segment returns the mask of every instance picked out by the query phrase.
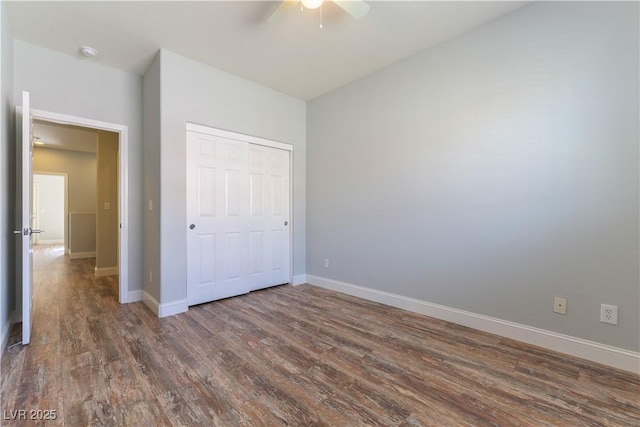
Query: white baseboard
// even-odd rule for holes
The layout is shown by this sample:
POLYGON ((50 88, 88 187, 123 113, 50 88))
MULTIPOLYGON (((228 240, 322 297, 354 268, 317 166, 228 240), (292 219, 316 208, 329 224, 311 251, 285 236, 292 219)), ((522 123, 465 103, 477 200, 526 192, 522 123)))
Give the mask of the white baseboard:
POLYGON ((0 332, 0 361, 2 356, 2 355, 6 346, 10 329, 11 325, 11 323, 8 318, 6 325, 5 324, 0 332))
POLYGON ((142 301, 160 318, 166 317, 177 314, 185 312, 188 310, 187 300, 185 299, 161 304, 152 296, 143 290, 142 293, 142 301))
POLYGON ((69 251, 69 255, 70 259, 78 259, 91 258, 95 258, 96 256, 96 252, 73 252, 69 251))
POLYGON ((184 300, 179 300, 160 304, 159 308, 158 317, 162 318, 174 315, 188 311, 187 299, 182 299, 184 300))
POLYGON ((127 297, 127 303, 129 303, 143 301, 143 291, 141 290, 136 290, 132 291, 129 291, 127 297))
POLYGON ((151 310, 154 314, 158 315, 159 311, 159 302, 152 296, 148 293, 146 291, 142 290, 141 292, 142 296, 142 300, 151 310))
POLYGON ((115 267, 105 267, 101 268, 95 267, 95 276, 98 277, 104 277, 108 276, 117 275, 119 274, 119 269, 116 265, 115 267))
POLYGON ((6 323, 2 328, 0 332, 0 361, 6 347, 9 334, 11 327, 15 322, 14 322, 16 315, 14 310, 9 316, 6 323))
POLYGON ((50 240, 38 240, 37 246, 38 245, 57 244, 63 244, 64 242, 64 240, 60 239, 52 239, 50 240))
POLYGON ((299 275, 293 276, 293 281, 292 285, 296 286, 299 285, 306 283, 307 283, 307 276, 303 274, 304 275, 299 275))
POLYGON ((457 309, 382 291, 311 275, 306 275, 307 283, 395 307, 454 323, 523 342, 585 359, 620 369, 640 374, 640 353, 598 343, 554 332, 457 309))

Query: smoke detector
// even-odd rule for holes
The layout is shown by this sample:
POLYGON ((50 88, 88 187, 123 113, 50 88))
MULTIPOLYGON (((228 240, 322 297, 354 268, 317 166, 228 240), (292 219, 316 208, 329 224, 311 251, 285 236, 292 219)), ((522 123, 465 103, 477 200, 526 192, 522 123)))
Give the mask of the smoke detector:
POLYGON ((97 54, 99 52, 95 49, 89 46, 80 46, 80 50, 79 48, 81 54, 86 57, 95 57, 97 54))

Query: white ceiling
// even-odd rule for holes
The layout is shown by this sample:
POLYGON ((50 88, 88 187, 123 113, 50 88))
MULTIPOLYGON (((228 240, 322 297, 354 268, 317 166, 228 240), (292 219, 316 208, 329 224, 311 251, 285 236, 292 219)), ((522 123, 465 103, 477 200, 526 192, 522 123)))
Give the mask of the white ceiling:
POLYGON ((164 48, 301 99, 310 100, 390 64, 470 30, 523 6, 528 2, 390 1, 367 1, 370 5, 369 14, 358 21, 329 1, 323 7, 323 29, 319 28, 320 16, 318 10, 300 12, 298 7, 292 9, 278 22, 267 22, 268 18, 280 2, 260 1, 199 1, 195 2, 161 1, 125 2, 120 1, 40 2, 13 1, 8 3, 9 16, 15 38, 72 55, 79 55, 79 45, 89 45, 99 50, 99 56, 93 60, 106 65, 143 75, 158 49, 164 48))

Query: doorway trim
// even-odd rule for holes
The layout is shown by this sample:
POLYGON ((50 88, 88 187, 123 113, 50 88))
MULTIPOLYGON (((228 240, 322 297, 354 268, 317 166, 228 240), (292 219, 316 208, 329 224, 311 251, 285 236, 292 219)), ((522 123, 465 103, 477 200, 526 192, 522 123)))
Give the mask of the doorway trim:
MULTIPOLYGON (((33 170, 31 175, 41 175, 62 176, 64 180, 64 216, 63 231, 64 249, 64 253, 67 254, 68 250, 69 239, 68 232, 69 232, 68 227, 68 174, 66 173, 53 172, 39 171, 33 170)), ((36 199, 35 194, 35 189, 36 183, 34 183, 34 200, 36 199)), ((35 228, 40 228, 38 223, 35 228)), ((40 215, 36 215, 37 218, 40 215)), ((36 236, 39 237, 39 234, 36 236)))
POLYGON ((61 124, 79 126, 114 132, 119 134, 118 158, 118 169, 119 219, 120 225, 118 237, 119 247, 118 255, 119 271, 119 302, 123 304, 127 303, 131 300, 136 301, 137 299, 129 297, 128 274, 128 239, 129 235, 128 228, 128 127, 123 125, 41 110, 31 109, 31 115, 33 119, 61 124))

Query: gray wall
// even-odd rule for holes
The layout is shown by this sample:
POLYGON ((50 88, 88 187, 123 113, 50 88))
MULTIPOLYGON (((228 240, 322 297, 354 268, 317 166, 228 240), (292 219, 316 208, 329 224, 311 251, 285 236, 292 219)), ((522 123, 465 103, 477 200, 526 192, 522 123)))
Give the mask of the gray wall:
POLYGON ((533 4, 471 32, 387 68, 311 102, 308 106, 307 273, 393 293, 637 351, 639 340, 638 98, 638 3, 544 2, 533 4), (620 306, 618 327, 599 323, 599 307, 602 302, 620 306), (552 314, 553 296, 568 297, 568 316, 552 314), (330 258, 330 269, 323 268, 323 259, 330 258))
POLYGON ((162 281, 161 290, 161 303, 186 299, 186 150, 185 146, 186 134, 185 123, 190 122, 292 144, 294 148, 293 180, 294 184, 293 228, 294 240, 293 246, 294 274, 305 274, 305 179, 306 133, 306 107, 305 102, 280 93, 165 50, 161 50, 161 183, 161 255, 160 264, 162 281))
POLYGON ((72 212, 69 216, 69 233, 68 252, 71 257, 78 256, 95 258, 96 248, 96 239, 97 235, 96 230, 97 221, 95 212, 72 212))
POLYGON ((98 131, 97 142, 97 179, 96 240, 96 269, 112 268, 118 266, 118 233, 119 229, 118 178, 118 150, 119 136, 116 132, 98 131), (109 203, 109 209, 105 208, 105 203, 109 203))
POLYGON ((11 232, 14 226, 13 221, 14 170, 15 158, 14 142, 13 85, 13 42, 6 7, 6 2, 0 2, 0 343, 2 343, 10 325, 10 316, 15 307, 15 290, 12 284, 14 280, 14 236, 11 232))
POLYGON ((35 147, 33 157, 33 170, 39 172, 45 172, 66 173, 68 176, 68 206, 69 212, 95 212, 97 204, 97 177, 96 173, 97 163, 95 153, 91 153, 48 148, 42 147, 35 147))
POLYGON ((14 93, 19 94, 24 90, 30 91, 32 108, 124 125, 128 126, 128 216, 129 224, 128 259, 129 273, 128 282, 130 291, 142 288, 142 240, 139 232, 142 228, 142 78, 136 75, 104 66, 79 57, 66 55, 21 41, 14 40, 14 93), (42 64, 46 64, 46 72, 43 72, 42 64))
POLYGON ((160 108, 161 104, 160 81, 160 54, 159 51, 143 78, 143 124, 144 146, 144 203, 143 207, 144 213, 144 282, 143 289, 157 301, 161 301, 160 292, 160 232, 160 145, 161 121, 160 108), (149 201, 153 202, 154 210, 149 210, 149 201), (149 271, 153 273, 149 281, 149 271))

